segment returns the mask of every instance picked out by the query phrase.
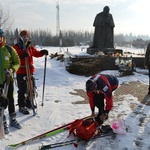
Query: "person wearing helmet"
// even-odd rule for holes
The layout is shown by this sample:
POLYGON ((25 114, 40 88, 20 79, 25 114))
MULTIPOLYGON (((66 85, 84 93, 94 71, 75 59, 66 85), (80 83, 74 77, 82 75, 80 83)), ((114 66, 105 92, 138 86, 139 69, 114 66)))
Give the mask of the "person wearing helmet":
POLYGON ((86 90, 89 101, 90 107, 92 112, 91 116, 97 121, 99 125, 102 125, 104 120, 108 119, 108 115, 110 110, 112 109, 113 105, 113 100, 112 93, 118 86, 118 79, 112 75, 104 74, 96 74, 86 81, 86 90), (97 116, 95 116, 95 105, 98 109, 98 112, 97 116), (106 101, 106 103, 104 103, 104 98, 106 101))
MULTIPOLYGON (((7 44, 6 45, 6 40, 4 31, 1 28, 0 31, 0 104, 1 102, 0 107, 3 107, 6 109, 7 105, 4 105, 2 106, 3 103, 2 102, 4 98, 6 103, 8 100, 8 110, 9 122, 10 126, 20 129, 22 128, 20 124, 18 122, 16 118, 17 115, 15 109, 14 91, 14 74, 18 69, 20 65, 20 61, 19 57, 17 53, 13 47, 7 44)), ((9 131, 9 127, 7 123, 7 117, 8 116, 4 115, 3 122, 4 130, 5 134, 7 134, 11 131, 9 131)))

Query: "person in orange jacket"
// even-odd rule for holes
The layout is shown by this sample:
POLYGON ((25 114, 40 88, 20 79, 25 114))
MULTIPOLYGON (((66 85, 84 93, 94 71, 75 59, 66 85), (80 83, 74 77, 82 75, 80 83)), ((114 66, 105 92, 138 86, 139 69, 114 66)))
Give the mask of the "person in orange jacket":
MULTIPOLYGON (((35 58, 41 57, 45 55, 48 55, 48 50, 40 50, 40 51, 36 49, 32 44, 31 46, 31 41, 29 40, 30 34, 27 30, 22 30, 20 33, 20 37, 17 43, 13 46, 16 50, 20 58, 21 63, 20 67, 16 73, 17 82, 18 86, 18 98, 19 112, 20 112, 27 115, 29 112, 28 108, 31 108, 31 101, 29 99, 25 98, 25 95, 27 90, 27 86, 26 79, 25 81, 27 75, 26 73, 25 58, 29 58, 28 59, 30 70, 32 76, 35 70, 35 69, 33 65, 33 57, 37 57, 35 58)), ((34 88, 36 88, 35 84, 35 80, 32 78, 34 88)))
POLYGON ((97 74, 93 76, 88 80, 87 79, 86 86, 87 96, 88 96, 90 107, 92 112, 91 116, 97 121, 99 125, 102 125, 104 120, 108 119, 108 115, 113 106, 113 100, 112 93, 118 86, 118 79, 112 75, 104 74, 97 74), (98 114, 95 118, 95 106, 99 109, 98 114), (106 105, 105 107, 104 98, 106 101, 106 105))

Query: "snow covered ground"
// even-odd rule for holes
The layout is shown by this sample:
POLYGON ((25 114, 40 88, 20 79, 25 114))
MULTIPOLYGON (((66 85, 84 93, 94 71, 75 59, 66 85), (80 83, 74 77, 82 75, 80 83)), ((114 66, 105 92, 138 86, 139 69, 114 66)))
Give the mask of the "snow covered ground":
MULTIPOLYGON (((29 115, 23 115, 18 112, 18 108, 16 105, 17 119, 23 128, 19 130, 14 128, 10 127, 10 132, 7 136, 6 134, 4 139, 0 141, 0 150, 10 150, 9 144, 14 144, 28 139, 43 133, 67 123, 86 116, 91 114, 89 104, 72 104, 72 102, 81 101, 84 99, 79 96, 71 95, 70 92, 75 92, 74 89, 81 89, 85 90, 85 82, 89 77, 75 75, 68 73, 65 69, 65 62, 56 61, 56 59, 51 59, 48 57, 47 63, 45 91, 44 106, 41 106, 42 100, 43 83, 44 61, 44 57, 41 58, 35 58, 34 61, 36 69, 35 76, 38 89, 38 96, 36 99, 38 106, 37 115, 33 117, 33 113, 31 109, 29 115)), ((112 120, 116 119, 118 117, 124 121, 125 125, 128 129, 127 135, 117 135, 115 139, 111 139, 110 137, 98 139, 83 145, 79 145, 78 149, 71 145, 55 149, 60 150, 103 150, 101 149, 110 150, 150 150, 150 144, 149 140, 150 136, 150 106, 146 106, 140 103, 137 98, 129 94, 127 95, 120 95, 123 99, 123 101, 118 101, 114 103, 114 107, 109 116, 110 116, 106 123, 110 124, 112 120), (129 106, 132 102, 136 107, 134 110, 129 106), (143 125, 139 126, 140 121, 143 117, 143 125), (117 116, 122 113, 121 117, 117 116)), ((44 138, 30 144, 19 147, 18 146, 18 150, 37 150, 42 144, 46 144, 58 142, 67 140, 68 130, 55 136, 44 138)), ((149 80, 147 75, 135 73, 135 75, 122 77, 118 77, 120 85, 123 83, 128 83, 131 81, 139 81, 146 85, 148 85, 149 80)), ((71 53, 81 54, 85 54, 86 49, 79 47, 73 47, 68 49, 71 53)), ((67 48, 61 49, 57 47, 42 47, 49 50, 49 53, 61 52, 62 53, 67 50, 67 48)), ((107 69, 104 73, 112 74, 118 76, 118 71, 116 70, 111 71, 107 69)), ((15 101, 17 98, 17 87, 15 87, 15 101)), ((7 109, 5 113, 8 119, 7 109)), ((70 137, 70 139, 74 137, 70 137)))

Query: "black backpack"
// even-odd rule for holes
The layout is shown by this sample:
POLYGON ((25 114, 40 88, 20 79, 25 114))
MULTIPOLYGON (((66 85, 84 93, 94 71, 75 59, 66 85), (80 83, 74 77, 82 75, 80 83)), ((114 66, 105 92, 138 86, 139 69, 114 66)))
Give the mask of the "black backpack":
POLYGON ((9 45, 5 45, 9 53, 12 55, 12 50, 10 46, 9 45))

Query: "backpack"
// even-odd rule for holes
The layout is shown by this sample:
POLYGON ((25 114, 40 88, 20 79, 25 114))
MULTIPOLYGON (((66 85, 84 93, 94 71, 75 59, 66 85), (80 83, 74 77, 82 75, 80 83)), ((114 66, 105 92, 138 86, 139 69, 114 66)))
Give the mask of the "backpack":
POLYGON ((84 140, 88 141, 91 137, 95 136, 96 131, 97 129, 98 123, 92 119, 91 118, 86 120, 79 119, 75 120, 70 126, 69 133, 69 137, 73 132, 74 136, 75 136, 83 140, 84 140))
MULTIPOLYGON (((6 45, 6 49, 7 49, 11 56, 12 57, 12 48, 8 45, 6 43, 5 47, 6 45)), ((12 58, 11 59, 11 64, 12 62, 12 58)))
POLYGON ((5 45, 7 49, 11 56, 12 54, 12 50, 10 46, 6 44, 7 45, 5 45))

